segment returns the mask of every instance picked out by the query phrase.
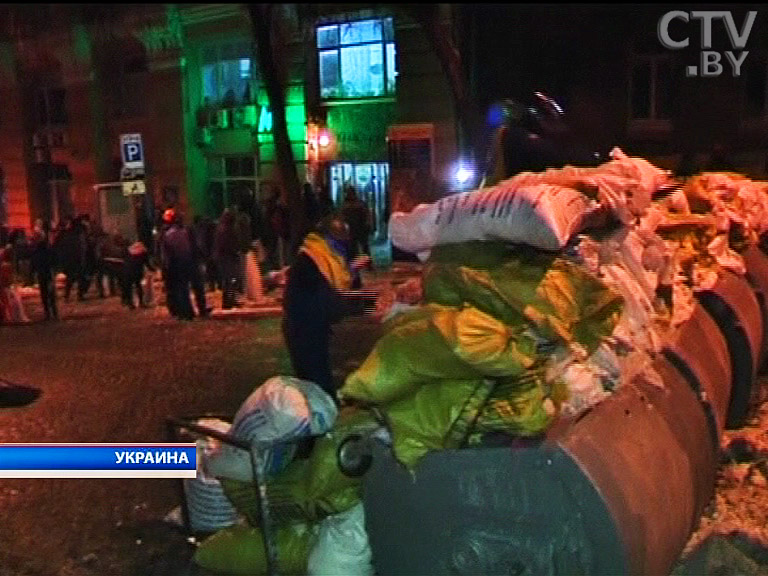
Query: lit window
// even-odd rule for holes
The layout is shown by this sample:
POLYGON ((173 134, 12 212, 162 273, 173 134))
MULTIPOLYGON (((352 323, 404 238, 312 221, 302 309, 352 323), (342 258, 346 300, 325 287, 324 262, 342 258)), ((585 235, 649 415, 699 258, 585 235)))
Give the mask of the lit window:
POLYGON ((396 54, 392 18, 366 20, 318 27, 317 34, 321 98, 326 99, 377 97, 393 95, 395 91, 396 68, 395 63, 396 54))
POLYGON ((203 51, 203 100, 207 98, 210 104, 232 107, 253 102, 253 69, 251 57, 252 50, 250 42, 238 42, 209 47, 203 51))
POLYGON ((663 56, 648 56, 638 57, 633 64, 630 86, 630 110, 632 119, 639 120, 668 120, 672 114, 673 91, 674 87, 673 75, 679 72, 673 72, 673 67, 671 59, 665 55, 663 56))

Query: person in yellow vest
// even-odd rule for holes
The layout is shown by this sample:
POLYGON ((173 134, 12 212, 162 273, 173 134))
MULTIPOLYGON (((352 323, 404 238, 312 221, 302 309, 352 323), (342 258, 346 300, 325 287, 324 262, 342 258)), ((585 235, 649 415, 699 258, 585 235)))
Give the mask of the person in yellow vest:
POLYGON ((293 263, 288 271, 283 300, 283 333, 296 377, 314 382, 324 389, 338 403, 330 360, 330 340, 332 325, 347 315, 361 314, 374 305, 375 293, 362 290, 359 270, 368 265, 369 257, 365 256, 349 261, 349 228, 339 216, 329 216, 320 221, 314 232, 310 232, 305 238, 293 263))

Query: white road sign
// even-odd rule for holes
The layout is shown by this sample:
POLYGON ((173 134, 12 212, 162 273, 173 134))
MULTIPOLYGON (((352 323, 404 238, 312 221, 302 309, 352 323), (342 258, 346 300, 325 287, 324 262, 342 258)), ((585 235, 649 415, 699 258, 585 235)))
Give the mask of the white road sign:
POLYGON ((122 182, 122 187, 123 195, 126 196, 142 195, 146 193, 146 188, 144 180, 136 180, 134 181, 126 181, 122 182))

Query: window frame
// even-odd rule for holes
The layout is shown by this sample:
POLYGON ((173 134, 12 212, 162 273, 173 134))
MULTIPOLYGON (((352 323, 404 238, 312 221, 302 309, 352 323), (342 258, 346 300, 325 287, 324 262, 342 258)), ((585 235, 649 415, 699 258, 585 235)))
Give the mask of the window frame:
POLYGON ((315 25, 315 49, 317 56, 317 83, 320 103, 335 102, 354 102, 368 100, 381 100, 392 99, 396 96, 398 71, 396 67, 397 53, 395 38, 395 20, 393 16, 369 17, 324 22, 315 25), (343 85, 342 56, 342 49, 352 48, 375 45, 381 46, 382 61, 381 59, 383 88, 382 94, 378 95, 346 96, 340 94, 343 85), (381 38, 377 40, 354 42, 342 44, 341 35, 341 27, 346 25, 379 21, 381 25, 381 38), (338 83, 336 87, 337 95, 323 96, 322 73, 322 54, 336 51, 336 65, 338 73, 338 83), (337 44, 319 46, 319 32, 321 28, 337 27, 337 44), (389 79, 390 63, 390 57, 388 49, 390 43, 394 48, 392 62, 393 77, 389 79), (388 40, 386 21, 391 20, 392 37, 388 40), (390 91, 390 80, 393 86, 390 91))
POLYGON ((225 104, 225 92, 215 99, 211 99, 209 105, 214 109, 235 108, 257 103, 257 97, 260 84, 255 54, 255 48, 253 40, 246 37, 235 38, 208 42, 200 47, 200 108, 204 107, 206 97, 210 98, 206 93, 206 67, 214 64, 215 76, 214 82, 217 94, 222 92, 222 81, 220 69, 221 63, 233 61, 238 62, 238 70, 241 75, 242 61, 247 59, 240 56, 233 58, 224 58, 223 54, 229 49, 234 53, 239 53, 238 45, 247 46, 249 51, 248 58, 250 64, 248 82, 250 89, 250 103, 245 103, 243 95, 236 95, 235 103, 230 105, 225 104), (215 51, 216 57, 215 61, 209 61, 206 56, 207 51, 215 51))
POLYGON ((233 205, 233 199, 231 195, 231 190, 234 190, 237 184, 245 184, 250 187, 254 195, 254 201, 258 202, 259 198, 259 170, 258 159, 256 155, 242 154, 229 154, 225 155, 217 155, 208 157, 208 182, 207 187, 212 183, 220 183, 223 195, 222 200, 223 209, 233 205), (242 161, 249 158, 253 163, 253 173, 250 175, 228 175, 227 164, 234 159, 240 159, 242 169, 242 161), (212 163, 219 162, 219 171, 213 176, 212 163))

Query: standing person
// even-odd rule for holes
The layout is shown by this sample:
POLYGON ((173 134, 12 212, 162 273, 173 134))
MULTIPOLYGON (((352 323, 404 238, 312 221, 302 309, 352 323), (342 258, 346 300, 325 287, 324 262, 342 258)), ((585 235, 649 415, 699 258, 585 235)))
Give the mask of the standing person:
POLYGON ((342 214, 344 221, 348 224, 349 228, 352 255, 362 254, 370 255, 369 242, 369 237, 371 230, 371 213, 368 207, 358 196, 353 186, 348 186, 345 192, 342 208, 342 214))
POLYGON ((84 274, 86 247, 85 235, 79 222, 67 216, 63 228, 57 236, 54 245, 58 261, 66 278, 64 297, 68 302, 73 285, 77 284, 78 300, 84 300, 84 274))
POLYGON ((100 224, 96 223, 92 227, 93 254, 94 260, 94 278, 96 285, 98 294, 101 299, 105 298, 108 291, 110 296, 115 296, 115 284, 116 278, 109 273, 109 269, 105 264, 104 258, 109 252, 110 237, 103 229, 100 224), (108 285, 106 292, 104 286, 105 280, 108 285))
POLYGON ((137 241, 132 244, 126 249, 122 271, 121 281, 122 301, 131 310, 135 309, 133 294, 134 286, 141 307, 147 307, 144 301, 144 292, 141 283, 147 270, 154 272, 155 268, 151 264, 149 258, 149 253, 143 242, 137 241))
POLYGON ((58 313, 56 301, 56 293, 54 277, 55 259, 55 253, 51 245, 49 227, 40 219, 36 219, 33 234, 31 240, 31 251, 30 262, 32 271, 36 278, 46 321, 53 319, 58 321, 58 313))
POLYGON ((306 233, 308 233, 316 227, 320 219, 320 207, 318 199, 311 182, 305 182, 303 186, 302 197, 304 214, 305 218, 306 233))
POLYGON ((318 220, 322 219, 329 216, 334 213, 336 209, 328 188, 327 186, 323 184, 319 187, 318 194, 318 220))
POLYGON ((264 242, 268 255, 268 260, 272 269, 282 269, 285 264, 285 253, 290 233, 288 218, 287 209, 282 201, 280 189, 276 186, 272 186, 271 195, 266 199, 265 213, 266 225, 265 229, 264 242))
POLYGON ((230 309, 236 305, 235 292, 238 270, 240 263, 239 247, 234 215, 227 207, 221 215, 217 229, 214 244, 214 253, 222 287, 222 309, 230 309))
POLYGON ((30 321, 25 312, 21 298, 18 293, 15 283, 15 274, 13 268, 13 254, 14 248, 9 244, 0 254, 0 314, 2 315, 0 321, 8 323, 27 323, 30 321))
POLYGON ((163 270, 169 312, 178 319, 193 320, 194 314, 190 298, 190 286, 196 264, 194 258, 191 236, 184 226, 181 214, 169 209, 164 217, 170 220, 171 224, 162 237, 161 247, 163 270))
POLYGON ((316 231, 307 235, 295 260, 288 270, 283 305, 283 334, 296 377, 313 381, 325 390, 334 400, 338 401, 330 361, 330 341, 332 326, 344 316, 363 312, 365 301, 361 299, 344 298, 354 286, 359 268, 367 263, 363 258, 350 263, 348 256, 349 230, 341 218, 332 216, 320 221, 316 231))

